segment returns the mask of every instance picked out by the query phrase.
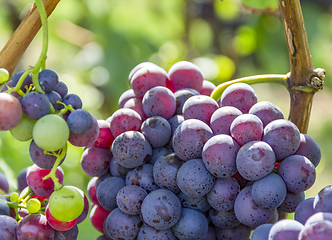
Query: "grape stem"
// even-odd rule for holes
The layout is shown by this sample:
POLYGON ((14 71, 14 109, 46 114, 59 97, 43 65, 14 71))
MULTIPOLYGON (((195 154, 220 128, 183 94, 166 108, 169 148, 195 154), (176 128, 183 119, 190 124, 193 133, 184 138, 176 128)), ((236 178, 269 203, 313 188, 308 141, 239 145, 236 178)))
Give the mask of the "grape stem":
POLYGON ((258 75, 240 78, 222 83, 218 85, 210 95, 214 100, 218 101, 222 94, 225 89, 229 86, 235 83, 245 83, 250 85, 254 84, 263 83, 275 83, 280 84, 284 86, 288 89, 287 81, 286 81, 288 78, 288 74, 284 75, 278 74, 266 74, 262 75, 258 75))

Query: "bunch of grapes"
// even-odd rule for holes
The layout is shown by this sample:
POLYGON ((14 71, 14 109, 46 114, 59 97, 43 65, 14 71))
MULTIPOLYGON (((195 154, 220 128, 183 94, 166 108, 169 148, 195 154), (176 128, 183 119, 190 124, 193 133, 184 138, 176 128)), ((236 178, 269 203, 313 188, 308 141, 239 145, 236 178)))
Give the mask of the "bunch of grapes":
MULTIPOLYGON (((8 187, 2 188, 0 226, 0 239, 11 239, 15 240, 32 239, 76 239, 78 234, 77 224, 81 223, 87 216, 89 209, 89 202, 83 191, 73 186, 62 186, 64 173, 60 166, 65 159, 68 141, 75 146, 84 147, 92 145, 98 137, 99 131, 97 120, 87 111, 82 109, 82 100, 75 94, 68 94, 68 89, 65 83, 59 81, 58 75, 52 70, 48 69, 41 70, 36 76, 23 71, 16 73, 8 82, 8 72, 4 69, 0 69, 0 76, 1 89, 0 98, 0 130, 5 131, 9 130, 13 137, 20 141, 30 141, 29 153, 33 162, 32 166, 22 170, 18 177, 19 193, 8 193, 8 187)), ((8 186, 8 182, 3 184, 0 185, 8 186)))

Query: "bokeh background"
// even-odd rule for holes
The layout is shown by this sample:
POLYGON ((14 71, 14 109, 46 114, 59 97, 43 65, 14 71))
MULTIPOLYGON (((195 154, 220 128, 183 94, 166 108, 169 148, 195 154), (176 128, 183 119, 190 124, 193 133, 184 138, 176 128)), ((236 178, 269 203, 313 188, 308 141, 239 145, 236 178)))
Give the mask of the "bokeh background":
MULTIPOLYGON (((238 0, 121 0, 73 0, 61 1, 49 19, 50 36, 47 67, 56 71, 62 81, 68 85, 70 93, 77 93, 83 99, 83 108, 89 111, 98 119, 106 119, 116 110, 119 96, 129 88, 128 75, 131 69, 140 62, 149 61, 156 63, 167 71, 177 61, 186 60, 194 62, 202 69, 205 78, 217 85, 225 81, 239 77, 269 73, 286 74, 289 70, 289 62, 283 27, 280 15, 250 14, 238 0)), ((315 95, 308 134, 314 138, 321 147, 322 159, 317 169, 317 180, 313 187, 306 192, 306 197, 314 197, 322 187, 332 184, 332 162, 330 158, 332 154, 332 112, 331 108, 332 98, 332 20, 332 4, 330 0, 302 0, 301 2, 314 66, 326 69, 327 73, 324 90, 315 95)), ((9 132, 0 132, 0 171, 6 175, 10 182, 11 191, 15 191, 17 186, 16 177, 20 170, 33 164, 28 153, 29 142, 19 142, 12 137, 9 132)), ((1 0, 0 17, 0 49, 4 46, 34 2, 30 0, 1 0)), ((66 161, 62 164, 65 174, 64 184, 74 185, 86 191, 87 182, 91 179, 81 170, 80 163, 81 148, 70 146, 66 161)), ((289 96, 287 90, 274 84, 259 84, 253 86, 257 93, 259 101, 272 101, 282 109, 287 119, 289 108, 289 96)), ((14 71, 25 70, 36 62, 40 53, 42 37, 39 32, 14 71)), ((96 239, 100 234, 91 225, 88 216, 85 221, 79 225, 79 240, 96 239)))

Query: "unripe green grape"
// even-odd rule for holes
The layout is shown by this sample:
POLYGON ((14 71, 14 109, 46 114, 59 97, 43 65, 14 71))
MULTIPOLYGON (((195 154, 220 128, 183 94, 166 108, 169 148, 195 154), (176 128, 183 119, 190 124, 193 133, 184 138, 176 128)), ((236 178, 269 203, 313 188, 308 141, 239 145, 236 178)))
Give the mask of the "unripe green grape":
POLYGON ((15 192, 14 192, 10 194, 10 201, 13 202, 17 202, 18 198, 19 198, 19 194, 15 192))
POLYGON ((31 213, 36 213, 40 210, 41 206, 41 204, 39 200, 35 198, 31 198, 33 199, 29 199, 27 202, 26 207, 30 214, 31 213))
POLYGON ((73 187, 69 186, 65 186, 58 190, 53 192, 49 198, 49 210, 52 216, 59 221, 64 222, 68 222, 73 220, 80 216, 83 210, 84 206, 84 200, 80 192, 79 192, 73 187))
POLYGON ((37 121, 34 126, 32 135, 34 140, 38 147, 42 148, 43 150, 50 151, 55 151, 61 148, 66 144, 69 137, 69 128, 65 120, 61 117, 55 114, 49 114, 44 116, 37 121))
POLYGON ((6 69, 2 68, 0 68, 0 84, 4 83, 5 82, 9 79, 9 73, 6 69))
POLYGON ((36 122, 36 120, 33 120, 28 118, 23 114, 21 119, 18 125, 10 130, 10 132, 15 139, 19 141, 27 141, 33 138, 32 137, 33 128, 36 122))

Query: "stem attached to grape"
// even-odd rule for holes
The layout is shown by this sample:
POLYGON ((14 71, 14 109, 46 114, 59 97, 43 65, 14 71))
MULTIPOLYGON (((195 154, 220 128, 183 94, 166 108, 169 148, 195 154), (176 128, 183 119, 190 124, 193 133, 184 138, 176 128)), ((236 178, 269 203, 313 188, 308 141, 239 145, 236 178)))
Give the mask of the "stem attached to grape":
POLYGON ((218 85, 210 95, 214 100, 218 101, 222 94, 225 89, 229 86, 235 83, 246 83, 250 85, 254 84, 263 83, 275 83, 284 85, 288 90, 287 81, 288 75, 270 74, 266 74, 264 75, 260 75, 245 77, 229 81, 223 83, 218 85))

